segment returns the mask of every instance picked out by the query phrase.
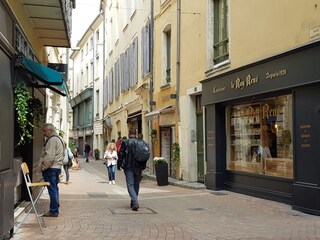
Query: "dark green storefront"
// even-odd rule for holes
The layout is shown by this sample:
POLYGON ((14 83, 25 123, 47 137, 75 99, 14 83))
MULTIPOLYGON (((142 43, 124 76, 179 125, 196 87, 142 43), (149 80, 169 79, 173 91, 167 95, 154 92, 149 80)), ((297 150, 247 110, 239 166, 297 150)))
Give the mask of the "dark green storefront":
POLYGON ((320 215, 320 42, 315 42, 298 48, 203 81, 203 104, 205 108, 205 121, 206 157, 207 169, 205 180, 206 188, 218 190, 224 189, 291 204, 294 209, 313 214, 320 215))

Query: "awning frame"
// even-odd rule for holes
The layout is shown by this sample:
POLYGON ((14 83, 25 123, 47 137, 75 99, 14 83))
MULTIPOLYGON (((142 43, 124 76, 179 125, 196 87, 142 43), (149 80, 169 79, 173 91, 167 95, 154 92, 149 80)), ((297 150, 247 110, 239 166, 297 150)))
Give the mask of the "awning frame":
POLYGON ((172 110, 173 108, 173 106, 171 105, 169 106, 168 106, 161 108, 157 109, 146 114, 145 115, 146 120, 148 121, 157 119, 160 114, 165 111, 172 110))
POLYGON ((47 88, 62 96, 67 96, 68 94, 68 89, 66 84, 62 77, 61 73, 56 71, 41 64, 28 59, 22 54, 17 54, 19 55, 16 55, 15 67, 21 72, 25 74, 28 81, 31 85, 32 87, 37 88, 47 88), (53 82, 47 81, 49 80, 39 74, 36 73, 36 69, 33 69, 27 64, 30 63, 34 65, 39 70, 41 67, 50 73, 54 74, 56 76, 54 76, 57 81, 53 82), (64 93, 58 89, 57 88, 63 89, 66 93, 64 93), (39 82, 43 83, 44 84, 39 84, 39 82), (40 66, 36 66, 37 63, 40 66))

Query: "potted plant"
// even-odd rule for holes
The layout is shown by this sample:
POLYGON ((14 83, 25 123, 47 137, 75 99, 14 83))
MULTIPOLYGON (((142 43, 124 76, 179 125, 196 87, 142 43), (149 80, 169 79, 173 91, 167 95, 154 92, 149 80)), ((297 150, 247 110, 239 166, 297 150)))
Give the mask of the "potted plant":
POLYGON ((165 159, 166 158, 160 157, 155 157, 154 160, 156 176, 158 186, 164 186, 168 185, 168 165, 165 159))
POLYGON ((99 160, 100 158, 100 153, 99 149, 94 149, 94 156, 95 160, 99 160))
POLYGON ((150 132, 151 139, 152 143, 155 143, 157 138, 157 130, 156 129, 152 129, 150 132))

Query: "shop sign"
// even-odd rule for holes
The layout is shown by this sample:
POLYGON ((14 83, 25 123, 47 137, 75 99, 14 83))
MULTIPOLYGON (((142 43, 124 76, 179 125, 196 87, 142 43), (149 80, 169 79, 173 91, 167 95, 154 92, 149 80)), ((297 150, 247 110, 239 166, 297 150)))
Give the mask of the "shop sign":
POLYGON ((206 105, 255 95, 282 89, 286 89, 307 84, 315 83, 320 81, 320 69, 317 64, 320 59, 320 44, 316 41, 315 43, 286 53, 242 67, 212 78, 204 80, 202 83, 203 97, 203 105, 206 105))
POLYGON ((320 26, 317 26, 317 27, 310 29, 310 41, 314 41, 320 39, 320 26))

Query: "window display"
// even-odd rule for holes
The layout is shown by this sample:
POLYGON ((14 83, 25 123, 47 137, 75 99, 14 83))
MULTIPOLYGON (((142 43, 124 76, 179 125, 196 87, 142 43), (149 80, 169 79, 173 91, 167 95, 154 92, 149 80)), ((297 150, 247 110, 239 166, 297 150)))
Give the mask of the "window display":
POLYGON ((292 137, 292 95, 284 95, 263 100, 255 103, 231 106, 226 107, 227 153, 227 170, 233 170, 289 178, 293 178, 293 160, 292 137))

